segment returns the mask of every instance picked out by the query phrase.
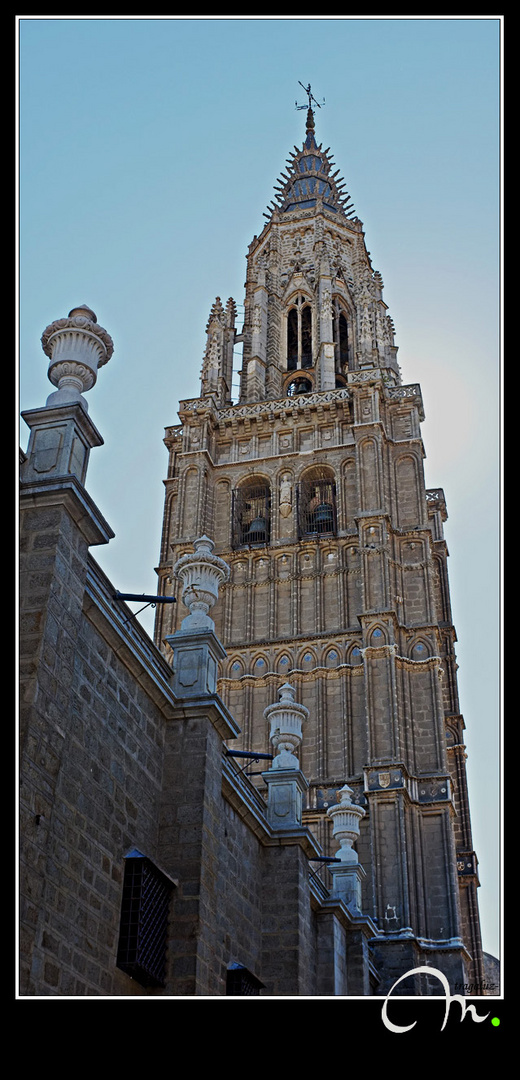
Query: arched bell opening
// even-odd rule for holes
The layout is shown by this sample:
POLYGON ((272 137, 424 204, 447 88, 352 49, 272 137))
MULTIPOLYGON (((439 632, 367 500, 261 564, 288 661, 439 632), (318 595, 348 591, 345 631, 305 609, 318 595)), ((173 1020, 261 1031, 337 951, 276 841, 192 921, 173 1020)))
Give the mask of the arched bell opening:
POLYGON ((341 375, 349 370, 349 366, 351 347, 351 333, 349 321, 349 315, 343 305, 336 296, 333 301, 333 330, 335 365, 335 370, 337 375, 341 375))
POLYGON ((254 478, 243 483, 236 488, 233 493, 233 547, 254 546, 264 546, 270 543, 270 510, 271 506, 270 487, 268 483, 260 478, 254 478))
POLYGON ((307 297, 298 295, 287 311, 286 330, 287 370, 292 371, 313 367, 312 342, 312 313, 311 304, 307 297))
POLYGON ((305 473, 297 487, 298 531, 299 538, 314 536, 324 536, 335 534, 337 530, 336 486, 333 471, 325 467, 317 467, 309 470, 305 473))
POLYGON ((312 392, 314 386, 310 378, 299 376, 289 381, 285 390, 288 397, 295 397, 302 394, 306 394, 312 392))

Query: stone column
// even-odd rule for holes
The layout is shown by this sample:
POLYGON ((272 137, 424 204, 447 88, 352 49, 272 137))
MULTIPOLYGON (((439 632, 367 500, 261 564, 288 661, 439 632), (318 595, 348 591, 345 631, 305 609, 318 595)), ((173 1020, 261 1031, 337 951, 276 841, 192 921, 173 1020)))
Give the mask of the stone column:
POLYGON ((335 389, 335 362, 333 332, 332 281, 327 260, 323 260, 321 269, 318 294, 319 302, 319 324, 320 338, 318 367, 319 371, 319 390, 335 389))
POLYGON ((265 398, 266 390, 267 344, 268 294, 266 287, 266 267, 260 266, 257 271, 257 279, 252 291, 251 302, 251 341, 247 369, 247 401, 259 401, 265 398))

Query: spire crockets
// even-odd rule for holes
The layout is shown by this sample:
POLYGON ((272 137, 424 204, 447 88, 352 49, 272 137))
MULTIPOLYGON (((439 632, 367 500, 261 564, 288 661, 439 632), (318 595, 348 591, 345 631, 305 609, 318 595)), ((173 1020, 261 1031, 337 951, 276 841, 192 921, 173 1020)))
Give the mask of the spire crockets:
POLYGON ((310 103, 312 98, 310 87, 305 88, 309 96, 309 106, 307 110, 306 136, 302 149, 296 147, 287 162, 289 169, 281 174, 275 188, 276 196, 269 205, 268 212, 263 216, 270 217, 274 211, 284 212, 295 210, 304 210, 316 206, 319 199, 327 209, 350 218, 354 217, 354 207, 346 188, 345 181, 339 176, 340 170, 330 171, 336 166, 329 156, 330 147, 325 150, 316 143, 314 113, 310 103))

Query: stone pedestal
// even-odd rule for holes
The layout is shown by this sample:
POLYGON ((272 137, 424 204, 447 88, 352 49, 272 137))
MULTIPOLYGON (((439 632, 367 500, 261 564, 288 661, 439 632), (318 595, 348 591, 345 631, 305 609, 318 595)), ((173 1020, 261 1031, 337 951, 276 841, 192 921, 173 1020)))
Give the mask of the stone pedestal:
POLYGON ((165 638, 174 653, 172 687, 178 698, 194 697, 216 693, 218 673, 218 664, 227 654, 213 631, 193 631, 184 633, 180 632, 165 638))
POLYGON ((277 769, 273 769, 261 775, 268 788, 268 800, 267 815, 268 821, 273 829, 291 829, 302 825, 303 796, 309 785, 302 772, 298 769, 277 769))
POLYGON ((103 439, 87 414, 85 404, 83 400, 75 402, 26 411, 21 415, 31 430, 27 452, 27 458, 21 470, 21 478, 23 482, 52 481, 57 477, 75 476, 81 484, 85 484, 90 452, 92 448, 103 444, 103 439))
POLYGON ((361 897, 362 881, 366 874, 360 864, 352 864, 343 866, 336 864, 330 864, 328 868, 333 880, 333 887, 332 891, 333 895, 344 901, 349 905, 359 911, 361 911, 361 897))

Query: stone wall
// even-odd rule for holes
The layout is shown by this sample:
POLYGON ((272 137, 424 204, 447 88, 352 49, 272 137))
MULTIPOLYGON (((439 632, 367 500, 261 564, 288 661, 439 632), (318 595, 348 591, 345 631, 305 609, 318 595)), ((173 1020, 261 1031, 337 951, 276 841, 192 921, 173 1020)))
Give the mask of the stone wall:
MULTIPOLYGON (((115 599, 113 587, 89 553, 89 543, 109 537, 110 531, 79 486, 62 479, 46 485, 22 485, 21 522, 20 934, 20 996, 224 996, 229 968, 237 963, 258 980, 257 992, 273 996, 347 992, 346 938, 352 918, 342 901, 321 893, 328 903, 325 922, 320 924, 320 905, 311 886, 312 858, 321 851, 308 829, 294 822, 289 830, 274 832, 269 823, 266 801, 244 774, 242 763, 226 756, 225 746, 234 744, 240 729, 218 696, 211 693, 181 700, 174 694, 172 669, 133 618, 128 607, 115 599), (116 966, 125 859, 135 848, 173 881, 168 933, 166 973, 162 986, 146 986, 116 966)), ((365 943, 375 932, 369 921, 361 918, 365 943)))

